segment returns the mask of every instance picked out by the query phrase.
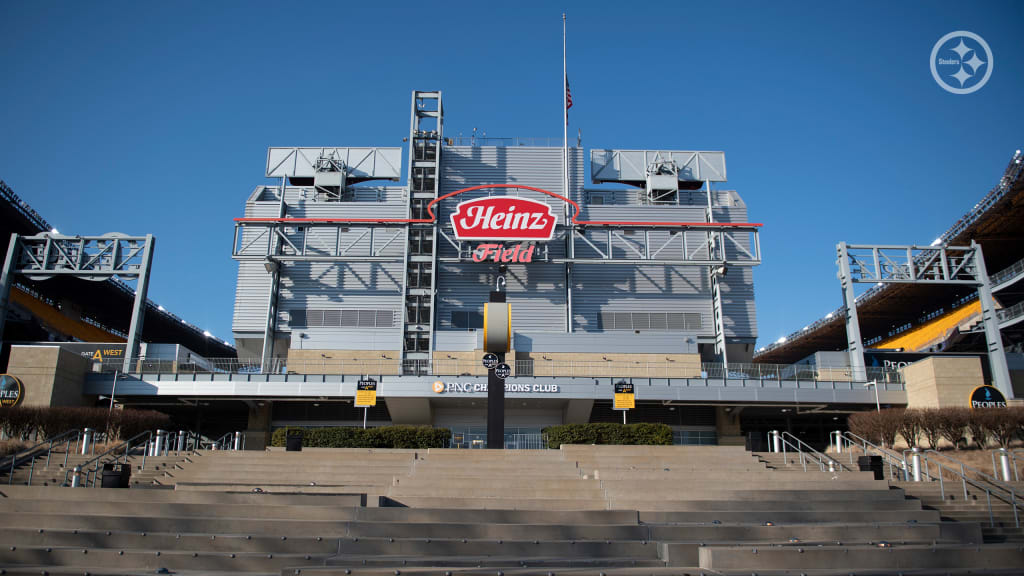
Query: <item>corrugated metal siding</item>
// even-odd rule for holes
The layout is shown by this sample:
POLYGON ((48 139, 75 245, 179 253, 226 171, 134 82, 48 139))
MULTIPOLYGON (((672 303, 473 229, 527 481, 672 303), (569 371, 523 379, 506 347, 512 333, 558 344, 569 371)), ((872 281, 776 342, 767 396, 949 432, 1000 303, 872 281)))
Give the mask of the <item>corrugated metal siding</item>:
MULTIPOLYGON (((340 329, 339 333, 325 332, 318 336, 325 348, 372 349, 366 342, 388 341, 384 349, 399 349, 401 345, 401 316, 404 311, 402 288, 404 264, 400 261, 406 241, 404 227, 374 229, 373 248, 380 250, 380 255, 398 257, 397 262, 299 262, 283 264, 278 306, 278 331, 289 331, 289 311, 308 308, 329 310, 352 309, 393 309, 398 319, 393 329, 340 329), (329 344, 330 334, 337 334, 337 343, 329 344), (365 331, 373 334, 360 341, 359 334, 365 331)), ((335 202, 317 201, 312 188, 288 187, 286 191, 287 217, 301 218, 378 217, 401 218, 406 216, 405 191, 398 187, 360 187, 355 189, 355 201, 335 202)), ((239 262, 233 332, 263 332, 271 278, 261 262, 239 262)), ((285 236, 301 251, 304 241, 306 253, 316 255, 333 253, 338 242, 339 228, 334 226, 297 226, 286 227, 285 236)), ((247 202, 245 213, 246 217, 277 217, 279 208, 276 187, 266 187, 254 196, 259 199, 247 202)), ((352 245, 350 253, 363 256, 370 247, 370 236, 362 233, 367 229, 354 225, 340 229, 342 247, 352 245)), ((259 234, 255 228, 244 232, 242 244, 259 234)), ((295 253, 289 245, 282 244, 282 253, 295 253)))
MULTIPOLYGON (((291 348, 304 349, 365 350, 369 351, 382 350, 401 350, 402 344, 401 330, 356 329, 342 328, 296 328, 291 333, 291 348)), ((367 356, 366 360, 379 360, 379 355, 367 356)), ((381 360, 385 365, 389 361, 381 360)))
MULTIPOLYGON (((752 267, 732 267, 721 283, 726 336, 732 338, 757 338, 757 324, 752 267)), ((715 208, 715 220, 722 222, 748 222, 748 216, 746 206, 736 192, 728 192, 722 203, 727 207, 715 208)), ((746 251, 752 251, 750 235, 737 233, 732 236, 746 251)), ((727 254, 731 257, 738 257, 742 252, 727 240, 726 244, 727 254)))
POLYGON ((514 349, 518 352, 564 352, 615 353, 697 353, 697 342, 663 333, 648 332, 634 333, 547 333, 517 332, 514 337, 514 349))
POLYGON ((645 265, 593 265, 576 265, 574 272, 573 307, 576 330, 588 332, 599 330, 599 316, 601 312, 658 312, 697 313, 701 315, 701 329, 692 333, 702 336, 712 335, 711 302, 706 269, 697 267, 645 265))
MULTIPOLYGON (((562 150, 557 148, 445 147, 442 165, 441 195, 463 188, 485 184, 523 184, 562 194, 562 150)), ((529 265, 515 264, 509 266, 506 288, 516 330, 542 330, 560 331, 565 329, 565 266, 535 261, 529 265)), ((451 329, 451 311, 468 309, 480 310, 495 285, 495 267, 493 263, 466 263, 462 264, 440 264, 436 286, 438 290, 437 325, 438 330, 451 329)), ((497 189, 464 193, 441 203, 439 216, 447 233, 452 236, 448 215, 457 203, 482 196, 515 194, 552 205, 556 214, 562 215, 565 203, 556 198, 535 192, 523 190, 516 192, 497 189)), ((570 153, 570 188, 578 191, 574 196, 581 197, 583 180, 582 151, 574 148, 570 153)), ((564 255, 564 231, 559 227, 553 240, 547 244, 550 258, 564 255)), ((443 257, 456 256, 456 249, 443 239, 439 239, 439 255, 443 257)))

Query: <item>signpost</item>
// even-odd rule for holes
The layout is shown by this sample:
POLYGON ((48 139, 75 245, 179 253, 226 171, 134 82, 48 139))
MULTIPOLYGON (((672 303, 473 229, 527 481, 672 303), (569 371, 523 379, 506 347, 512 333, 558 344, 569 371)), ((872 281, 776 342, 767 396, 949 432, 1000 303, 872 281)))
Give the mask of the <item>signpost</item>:
POLYGON ((355 400, 355 405, 364 407, 364 411, 363 428, 366 429, 367 421, 368 408, 376 405, 376 397, 377 383, 375 380, 367 378, 368 379, 360 379, 357 384, 357 388, 355 400))
POLYGON ((623 410, 623 424, 626 424, 626 414, 629 409, 635 409, 635 399, 634 384, 621 381, 614 384, 614 410, 623 410))
POLYGON ((494 373, 497 378, 504 380, 508 378, 511 374, 511 367, 506 363, 499 363, 494 369, 494 373))

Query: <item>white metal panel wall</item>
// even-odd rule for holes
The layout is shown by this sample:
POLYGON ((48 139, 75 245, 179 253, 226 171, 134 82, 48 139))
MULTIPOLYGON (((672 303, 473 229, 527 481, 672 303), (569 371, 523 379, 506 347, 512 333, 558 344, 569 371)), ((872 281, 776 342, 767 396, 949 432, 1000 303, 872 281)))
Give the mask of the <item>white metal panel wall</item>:
MULTIPOLYGON (((725 330, 726 337, 752 339, 757 337, 757 325, 753 275, 753 269, 749 267, 731 267, 721 283, 725 330)), ((747 208, 737 193, 729 192, 727 198, 723 198, 723 207, 714 209, 716 222, 748 222, 747 208)), ((732 235, 745 250, 752 251, 750 235, 737 233, 732 235)), ((726 246, 727 253, 730 257, 739 256, 741 252, 737 247, 727 241, 726 246)))
MULTIPOLYGON (((373 341, 381 340, 389 343, 383 349, 399 349, 401 345, 401 319, 404 308, 402 292, 403 265, 401 261, 406 241, 404 226, 374 229, 374 246, 382 256, 395 256, 396 262, 301 262, 283 263, 278 309, 278 331, 289 331, 290 310, 315 309, 333 310, 346 309, 395 309, 398 320, 392 329, 339 330, 336 344, 329 343, 330 331, 318 337, 324 348, 360 349, 367 344, 352 345, 361 330, 374 332, 373 341)), ((369 217, 406 218, 405 190, 398 187, 356 187, 355 201, 331 202, 317 200, 313 188, 287 187, 286 192, 287 218, 364 218, 369 217)), ((240 262, 239 267, 233 328, 234 333, 263 333, 271 278, 261 262, 240 262)), ((303 232, 301 222, 286 228, 285 235, 297 248, 302 249, 304 240, 307 254, 332 254, 338 242, 338 229, 333 226, 311 226, 303 232)), ((245 217, 277 217, 279 209, 278 188, 264 187, 246 204, 245 217)), ((351 254, 364 254, 371 243, 368 235, 362 235, 366 228, 354 224, 341 229, 341 246, 352 245, 351 254)), ((254 228, 243 233, 243 244, 259 234, 254 228)), ((286 253, 294 251, 285 244, 281 250, 286 253)))
POLYGON ((599 317, 601 312, 651 312, 696 313, 701 315, 701 330, 693 332, 701 336, 712 335, 711 302, 706 268, 656 265, 608 264, 576 265, 574 271, 573 310, 576 329, 585 332, 600 330, 599 317))
MULTIPOLYGON (((556 148, 511 147, 445 147, 442 168, 441 195, 464 188, 486 184, 521 184, 539 188, 562 195, 562 149, 556 148)), ((560 331, 565 329, 565 266, 558 264, 539 262, 539 253, 532 264, 509 264, 506 289, 513 316, 513 328, 517 330, 560 331)), ((495 284, 496 267, 491 261, 482 263, 440 264, 437 280, 438 297, 436 317, 438 330, 451 329, 451 312, 462 310, 481 310, 495 284)), ((450 231, 449 214, 457 203, 479 197, 491 195, 516 195, 544 202, 554 207, 560 223, 565 203, 559 199, 537 192, 494 189, 463 193, 441 203, 439 217, 446 230, 450 231)), ((581 197, 583 180, 582 151, 574 148, 570 153, 570 189, 576 190, 574 196, 581 197)), ((545 245, 551 257, 564 256, 564 231, 560 225, 554 239, 545 245)), ((439 255, 443 257, 456 256, 456 251, 445 239, 438 239, 439 255)))

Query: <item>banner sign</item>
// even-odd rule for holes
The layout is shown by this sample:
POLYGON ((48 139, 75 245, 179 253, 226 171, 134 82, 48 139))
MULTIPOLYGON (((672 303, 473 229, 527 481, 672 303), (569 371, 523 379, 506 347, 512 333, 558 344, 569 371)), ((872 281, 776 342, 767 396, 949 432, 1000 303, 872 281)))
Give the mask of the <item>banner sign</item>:
POLYGON ((361 406, 372 407, 376 405, 376 397, 377 381, 370 379, 365 380, 359 380, 357 384, 357 388, 355 400, 355 406, 361 406))
POLYGON ((619 382, 614 384, 614 409, 619 410, 635 409, 635 401, 634 384, 625 382, 619 382))
POLYGON ((969 398, 970 406, 972 409, 979 408, 1006 408, 1007 406, 1005 397, 998 389, 992 386, 984 385, 976 388, 972 391, 969 398))

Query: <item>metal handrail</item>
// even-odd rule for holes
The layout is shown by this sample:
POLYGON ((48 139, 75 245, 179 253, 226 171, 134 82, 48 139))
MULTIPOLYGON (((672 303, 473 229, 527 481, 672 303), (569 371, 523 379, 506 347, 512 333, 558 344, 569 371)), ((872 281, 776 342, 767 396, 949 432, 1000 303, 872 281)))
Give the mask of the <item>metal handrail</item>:
POLYGON ((920 470, 921 466, 915 466, 915 473, 922 474, 931 481, 937 480, 940 485, 940 496, 945 502, 945 491, 942 471, 946 470, 961 480, 964 501, 968 496, 967 484, 985 492, 991 527, 995 527, 994 515, 991 502, 993 495, 1009 504, 1014 514, 1015 527, 1020 527, 1020 521, 1018 507, 1023 504, 1016 501, 1015 491, 1011 488, 1007 494, 1001 494, 1000 490, 1006 493, 1006 490, 995 486, 988 487, 979 481, 969 478, 965 474, 939 462, 932 462, 929 453, 940 454, 933 450, 920 451, 908 450, 903 452, 905 460, 908 453, 916 454, 924 463, 924 471, 920 470), (932 463, 939 468, 938 477, 932 475, 928 466, 932 463))
MULTIPOLYGON (((901 372, 877 367, 867 367, 862 379, 845 366, 738 363, 711 363, 689 364, 671 361, 645 362, 630 360, 599 360, 575 361, 522 359, 509 362, 515 377, 589 377, 610 378, 625 377, 670 379, 744 381, 745 386, 759 382, 762 387, 783 387, 783 382, 811 382, 828 383, 821 388, 851 389, 862 381, 875 380, 886 383, 882 390, 903 390, 901 372)), ((482 376, 487 373, 478 361, 457 358, 422 360, 383 359, 379 358, 351 359, 328 358, 286 361, 278 358, 264 363, 259 360, 240 360, 236 358, 198 358, 187 362, 139 357, 128 359, 131 375, 165 374, 183 375, 204 374, 230 374, 249 375, 264 374, 389 375, 412 374, 443 376, 482 376)), ((110 373, 124 370, 125 359, 117 359, 94 363, 99 372, 110 373)))
POLYGON ((834 459, 820 452, 787 431, 782 431, 779 435, 783 443, 783 453, 785 458, 786 452, 787 436, 796 442, 794 449, 799 451, 802 456, 803 452, 802 448, 806 448, 809 453, 817 459, 822 472, 834 472, 838 473, 842 471, 842 464, 834 459))
MULTIPOLYGON (((131 446, 134 441, 145 436, 147 439, 145 443, 139 443, 145 448, 152 439, 154 434, 153 431, 145 431, 129 439, 83 463, 77 466, 78 473, 85 472, 86 476, 85 487, 89 485, 90 480, 95 484, 94 474, 99 470, 100 461, 105 457, 119 450, 124 446, 123 464, 127 464, 127 461, 131 446), (92 469, 87 471, 86 468, 91 464, 93 465, 92 469)), ((144 449, 142 463, 139 469, 144 470, 148 450, 144 449)), ((68 470, 65 470, 65 476, 62 486, 68 486, 68 470)), ((115 463, 122 457, 118 456, 113 459, 115 463)))
POLYGON ((848 447, 859 446, 866 455, 870 449, 878 453, 883 459, 889 467, 889 478, 893 478, 900 479, 901 471, 903 479, 907 480, 907 466, 905 461, 886 449, 876 445, 854 433, 848 431, 839 434, 836 439, 840 442, 846 441, 847 450, 850 455, 851 468, 853 464, 853 453, 848 447))
MULTIPOLYGON (((1024 450, 1004 450, 1011 462, 1011 467, 1013 471, 1014 481, 1019 482, 1020 480, 1017 463, 1018 453, 1020 453, 1024 459, 1024 450)), ((995 455, 1004 449, 992 450, 993 475, 999 476, 998 475, 995 459, 995 455)))
MULTIPOLYGON (((34 455, 34 452, 39 451, 44 444, 48 444, 47 451, 47 466, 49 466, 50 457, 53 450, 54 443, 63 439, 67 446, 65 450, 65 467, 67 462, 67 456, 70 452, 70 443, 73 435, 76 443, 76 450, 82 434, 82 429, 72 429, 64 432, 54 437, 33 446, 20 452, 10 456, 9 485, 13 485, 14 472, 18 461, 31 456, 31 462, 32 470, 30 470, 29 485, 31 485, 32 473, 34 470, 34 463, 37 458, 42 456, 34 455)), ((7 463, 5 461, 0 467, 6 467, 7 463)))
POLYGON ((1012 493, 1014 489, 1000 480, 997 476, 993 476, 972 467, 955 458, 939 452, 933 449, 925 450, 926 453, 932 453, 936 455, 960 466, 962 474, 966 475, 965 471, 969 470, 979 476, 985 481, 995 485, 996 487, 1012 493))

